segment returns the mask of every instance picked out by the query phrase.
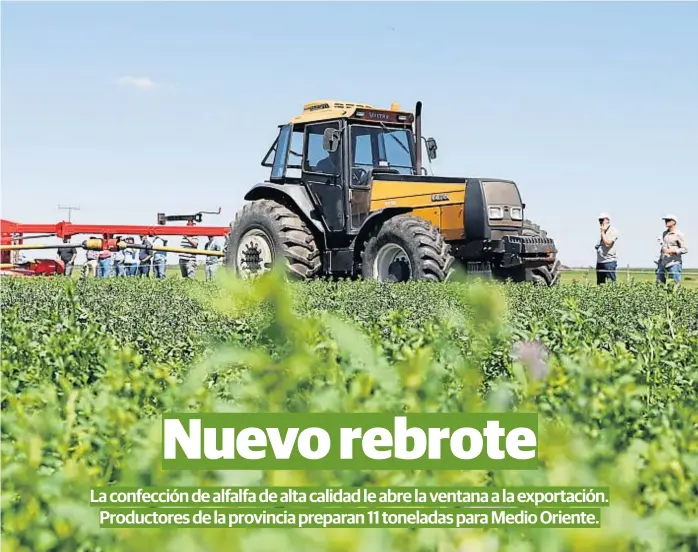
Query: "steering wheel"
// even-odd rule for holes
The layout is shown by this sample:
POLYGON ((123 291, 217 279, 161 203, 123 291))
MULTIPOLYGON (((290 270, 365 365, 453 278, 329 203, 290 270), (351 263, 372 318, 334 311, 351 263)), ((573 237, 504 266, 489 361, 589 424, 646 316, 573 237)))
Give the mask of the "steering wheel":
POLYGON ((352 167, 352 180, 355 185, 359 185, 367 176, 369 172, 365 169, 360 167, 352 167))

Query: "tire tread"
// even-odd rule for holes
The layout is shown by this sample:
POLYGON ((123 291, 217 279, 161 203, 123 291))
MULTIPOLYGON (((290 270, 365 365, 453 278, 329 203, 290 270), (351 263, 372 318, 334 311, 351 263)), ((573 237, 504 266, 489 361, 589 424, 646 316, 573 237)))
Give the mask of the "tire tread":
POLYGON ((232 243, 233 229, 244 217, 254 214, 260 215, 268 219, 278 232, 283 249, 286 268, 290 276, 295 279, 308 280, 316 277, 322 270, 321 252, 309 227, 299 215, 285 204, 272 199, 262 199, 245 204, 241 210, 236 213, 226 244, 226 264, 234 266, 233 252, 234 248, 232 243))
POLYGON ((455 271, 454 265, 455 260, 450 251, 450 245, 446 242, 444 237, 439 230, 426 220, 411 214, 400 214, 390 219, 381 226, 373 230, 365 245, 362 255, 363 259, 366 250, 372 249, 382 232, 394 232, 403 236, 409 241, 413 242, 417 247, 419 258, 424 280, 437 282, 449 280, 455 271))

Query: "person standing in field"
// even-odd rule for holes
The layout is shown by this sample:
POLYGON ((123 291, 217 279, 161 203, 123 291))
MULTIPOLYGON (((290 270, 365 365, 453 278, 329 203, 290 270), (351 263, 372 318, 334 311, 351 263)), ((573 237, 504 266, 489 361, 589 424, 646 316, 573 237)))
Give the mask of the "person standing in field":
MULTIPOLYGON (((126 276, 135 276, 137 272, 138 267, 137 260, 137 255, 136 250, 128 246, 124 251, 124 271, 126 276)), ((135 240, 131 237, 129 237, 125 240, 127 244, 133 244, 135 240)))
POLYGON ((110 277, 111 273, 111 268, 112 252, 107 249, 98 252, 98 263, 97 278, 106 278, 110 277))
MULTIPOLYGON (((166 276, 167 253, 162 251, 155 251, 153 258, 153 265, 154 277, 157 279, 164 279, 166 276)), ((167 246, 168 241, 158 236, 159 237, 154 238, 160 242, 160 243, 156 245, 167 246)))
MULTIPOLYGON (((149 277, 150 273, 150 269, 153 253, 151 249, 139 249, 139 260, 138 275, 141 276, 149 277)), ((141 244, 147 248, 152 247, 152 243, 147 235, 141 235, 141 244)))
MULTIPOLYGON (((86 253, 86 262, 83 268, 82 275, 85 277, 97 277, 97 268, 99 256, 99 252, 94 250, 88 250, 86 253)), ((98 239, 92 235, 89 240, 98 239)))
MULTIPOLYGON (((126 275, 126 268, 124 263, 125 259, 125 254, 123 250, 117 250, 113 256, 113 272, 116 277, 122 277, 126 275)), ((117 235, 116 239, 117 243, 122 241, 121 237, 117 235)))
MULTIPOLYGON (((195 277, 196 267, 196 253, 179 253, 179 264, 182 277, 192 279, 195 277)), ((192 249, 197 249, 199 244, 198 238, 195 236, 184 236, 180 245, 181 248, 192 249)))
MULTIPOLYGON (((59 247, 57 253, 59 258, 64 264, 64 272, 65 276, 70 277, 72 273, 74 267, 74 263, 77 256, 77 249, 72 247, 59 247)), ((70 243, 70 239, 64 236, 63 243, 67 244, 70 243)))
POLYGON ((596 272, 597 278, 597 285, 601 285, 607 281, 616 282, 617 258, 617 248, 618 230, 610 225, 610 216, 607 212, 599 214, 600 236, 599 241, 595 247, 597 254, 596 272))
POLYGON ((668 272, 673 281, 678 285, 680 283, 682 272, 682 256, 688 252, 686 239, 683 233, 676 228, 676 216, 672 214, 668 214, 663 217, 666 228, 662 235, 660 256, 657 264, 656 278, 658 283, 666 283, 666 273, 668 272))
MULTIPOLYGON (((213 280, 216 270, 220 264, 220 257, 211 255, 206 257, 205 266, 205 281, 213 280)), ((215 236, 208 236, 208 241, 205 245, 205 250, 212 251, 223 251, 218 240, 216 240, 215 236)))

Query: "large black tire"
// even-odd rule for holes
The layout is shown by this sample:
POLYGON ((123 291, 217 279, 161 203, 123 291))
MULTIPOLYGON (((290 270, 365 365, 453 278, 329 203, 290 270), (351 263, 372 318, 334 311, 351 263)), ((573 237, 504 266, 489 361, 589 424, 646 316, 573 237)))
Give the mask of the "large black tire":
POLYGON ((270 199, 262 199, 246 204, 236 216, 226 242, 225 264, 239 275, 252 276, 261 270, 266 271, 279 264, 283 264, 289 277, 293 279, 308 280, 318 276, 321 271, 321 253, 314 236, 305 222, 298 214, 285 205, 270 199), (262 249, 268 248, 271 259, 263 259, 254 250, 259 250, 258 244, 263 244, 262 249), (255 233, 257 239, 253 244, 248 237, 255 233), (246 249, 246 255, 237 249, 246 249))
MULTIPOLYGON (((560 279, 560 262, 557 258, 552 262, 540 267, 526 269, 525 280, 540 285, 553 286, 559 283, 560 279)), ((525 220, 523 224, 523 229, 522 234, 526 236, 530 236, 546 238, 548 233, 538 225, 529 220, 525 220)))
POLYGON ((368 239, 362 252, 362 278, 389 281, 423 280, 437 282, 446 281, 453 275, 455 258, 450 254, 450 248, 440 231, 424 219, 413 215, 405 214, 392 217, 375 230, 368 239), (404 260, 397 260, 389 264, 389 269, 381 270, 381 266, 389 262, 390 249, 397 250, 396 245, 403 251, 395 253, 404 260), (409 276, 406 271, 407 264, 409 264, 409 276))

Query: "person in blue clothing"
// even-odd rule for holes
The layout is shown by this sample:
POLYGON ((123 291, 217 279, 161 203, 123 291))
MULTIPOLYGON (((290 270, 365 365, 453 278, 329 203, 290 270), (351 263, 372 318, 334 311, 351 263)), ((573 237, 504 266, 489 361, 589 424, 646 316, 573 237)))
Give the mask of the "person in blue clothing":
MULTIPOLYGON (((216 271, 220 265, 220 257, 214 256, 206 256, 205 267, 205 280, 213 280, 216 271)), ((208 241, 203 249, 211 251, 222 251, 222 247, 219 240, 216 240, 215 236, 208 236, 208 241)))
MULTIPOLYGON (((152 261, 153 255, 153 251, 149 249, 140 249, 139 252, 139 260, 138 275, 141 276, 149 277, 150 273, 150 268, 152 261)), ((141 245, 145 246, 148 248, 152 247, 152 242, 147 235, 141 235, 141 245)))
MULTIPOLYGON (((113 255, 113 272, 116 277, 122 277, 126 275, 126 271, 124 263, 125 255, 123 250, 117 250, 113 255)), ((117 243, 122 241, 121 236, 115 238, 117 243)))
MULTIPOLYGON (((137 257, 137 253, 135 249, 128 247, 124 251, 124 272, 126 276, 132 276, 136 275, 138 267, 137 257)), ((135 240, 131 237, 129 237, 124 240, 128 244, 133 244, 135 240)))
POLYGON ((107 250, 103 250, 98 253, 98 259, 97 278, 109 278, 111 275, 111 261, 113 255, 111 251, 107 250))
MULTIPOLYGON (((167 253, 162 251, 155 251, 153 257, 153 267, 154 277, 158 279, 164 279, 166 276, 167 253)), ((158 236, 155 239, 155 245, 167 246, 168 241, 158 236)))
POLYGON ((675 284, 680 284, 682 272, 682 256, 688 253, 688 247, 686 238, 682 231, 676 229, 676 216, 672 214, 668 214, 663 217, 666 229, 659 240, 661 244, 661 249, 658 261, 655 261, 657 265, 656 276, 657 283, 666 283, 666 279, 667 273, 675 284))

